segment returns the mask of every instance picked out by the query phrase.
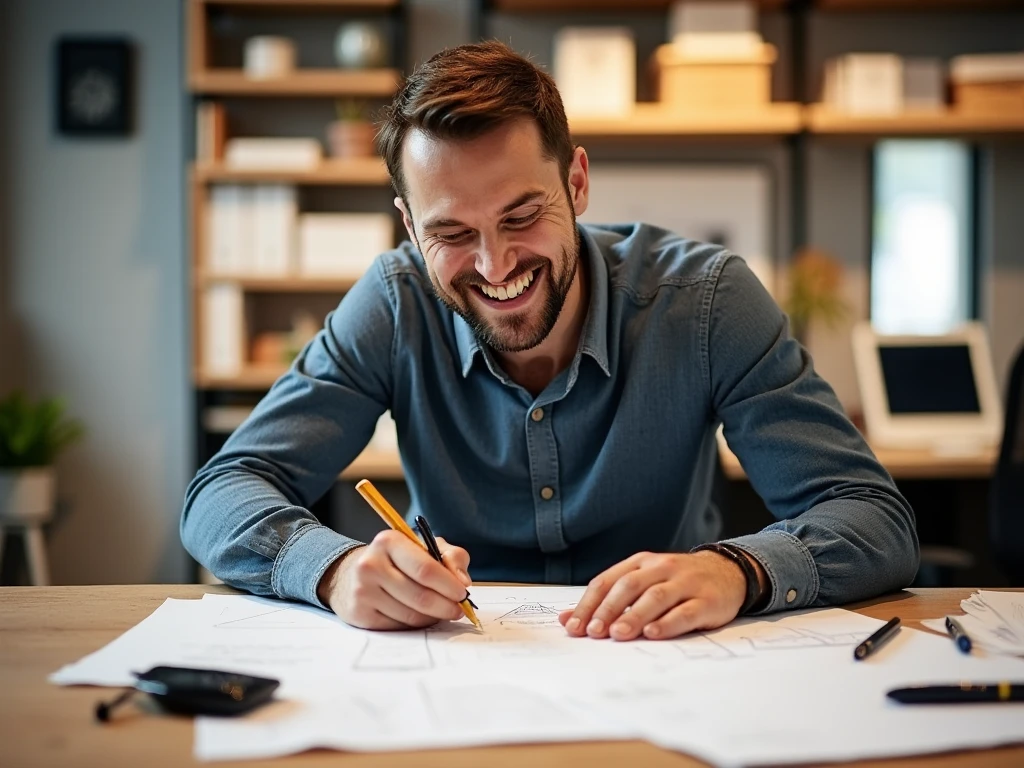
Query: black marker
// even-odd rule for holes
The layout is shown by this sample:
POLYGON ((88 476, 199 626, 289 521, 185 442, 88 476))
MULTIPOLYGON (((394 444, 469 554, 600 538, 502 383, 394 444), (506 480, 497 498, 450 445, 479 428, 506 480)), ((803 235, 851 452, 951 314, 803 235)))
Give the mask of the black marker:
POLYGON ((900 618, 894 617, 855 648, 854 653, 855 660, 863 660, 873 653, 882 645, 894 636, 900 626, 900 618))
POLYGON ((960 622, 952 617, 947 616, 945 622, 947 631, 959 648, 964 653, 970 653, 972 646, 972 642, 960 622))
POLYGON ((993 683, 962 683, 958 685, 930 685, 901 688, 888 691, 887 696, 901 703, 910 704, 977 703, 992 702, 1024 701, 1024 682, 1005 682, 993 683))

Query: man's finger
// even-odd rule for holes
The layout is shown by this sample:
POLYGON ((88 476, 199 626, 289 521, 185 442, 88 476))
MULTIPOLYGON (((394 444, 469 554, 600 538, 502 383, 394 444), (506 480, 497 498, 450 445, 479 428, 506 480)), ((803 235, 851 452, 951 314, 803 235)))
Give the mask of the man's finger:
POLYGON ((710 624, 707 620, 707 602, 700 599, 690 599, 678 605, 656 620, 647 624, 643 628, 643 635, 650 639, 671 639, 698 629, 710 628, 710 624))
MULTIPOLYGON (((585 629, 590 637, 599 638, 608 637, 612 626, 620 621, 627 609, 632 613, 632 605, 649 590, 656 590, 658 600, 667 600, 668 596, 663 574, 658 569, 641 567, 622 576, 613 584, 605 598, 594 611, 593 616, 585 629)), ((629 627, 620 627, 620 633, 629 627)))
POLYGON ((616 640, 632 640, 639 636, 645 627, 690 597, 685 588, 685 583, 677 578, 671 581, 655 581, 632 603, 629 611, 621 615, 609 626, 609 635, 616 640))
POLYGON ((566 629, 570 635, 580 637, 587 635, 587 627, 593 617, 593 613, 605 598, 610 588, 622 576, 638 568, 641 561, 641 554, 634 555, 604 571, 591 581, 569 619, 565 624, 566 629))
POLYGON ((373 601, 373 607, 386 622, 393 623, 395 626, 378 626, 373 628, 380 629, 423 628, 437 623, 438 619, 432 616, 426 615, 404 604, 390 595, 387 591, 382 589, 373 601))
POLYGON ((441 537, 437 537, 438 546, 442 556, 442 561, 445 566, 454 573, 459 580, 467 587, 472 586, 472 581, 469 575, 468 570, 470 559, 469 553, 463 548, 451 545, 441 537))
MULTIPOLYGON (((434 619, 456 619, 462 615, 457 603, 433 590, 415 581, 397 567, 393 567, 380 582, 382 590, 404 606, 419 614, 428 616, 434 619)), ((401 617, 389 613, 393 618, 404 621, 401 617)), ((439 566, 436 562, 432 561, 435 566, 439 566)), ((448 573, 449 578, 455 579, 448 573)))
MULTIPOLYGON (((414 583, 434 592, 450 601, 457 602, 465 598, 466 588, 453 573, 440 563, 434 560, 426 550, 411 542, 404 540, 396 542, 388 548, 388 554, 395 567, 414 583)), ((446 614, 437 618, 448 618, 446 614)))

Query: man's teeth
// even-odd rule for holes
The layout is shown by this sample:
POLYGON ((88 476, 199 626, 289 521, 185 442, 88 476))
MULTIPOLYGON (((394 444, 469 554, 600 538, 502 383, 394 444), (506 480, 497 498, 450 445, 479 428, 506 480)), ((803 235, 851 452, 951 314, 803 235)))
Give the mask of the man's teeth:
POLYGON ((536 269, 507 284, 497 287, 485 284, 479 286, 481 291, 488 297, 502 301, 515 298, 522 294, 534 279, 536 269))

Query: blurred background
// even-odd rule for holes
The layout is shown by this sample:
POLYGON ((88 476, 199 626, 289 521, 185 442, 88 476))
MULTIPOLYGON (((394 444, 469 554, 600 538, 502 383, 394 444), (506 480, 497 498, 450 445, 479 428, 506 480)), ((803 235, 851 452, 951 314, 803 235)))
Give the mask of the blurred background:
MULTIPOLYGON (((926 552, 919 584, 988 586, 1011 583, 1017 550, 999 544, 1024 539, 1019 479, 1024 452, 1007 445, 1009 417, 1021 413, 1009 379, 1024 333, 1024 4, 1013 0, 791 0, 672 2, 664 0, 2 0, 0 9, 0 451, 0 584, 188 582, 205 577, 180 546, 178 526, 186 483, 251 409, 374 257, 403 238, 383 165, 372 149, 373 117, 411 68, 445 47, 491 37, 506 41, 552 73, 560 85, 576 140, 592 157, 593 204, 584 221, 648 221, 728 247, 743 256, 791 317, 792 327, 916 509, 926 552), (853 329, 865 322, 876 336, 918 351, 903 355, 911 393, 934 390, 937 398, 925 417, 954 416, 948 435, 893 409, 893 381, 856 358, 853 329), (971 350, 962 373, 977 397, 965 410, 942 376, 916 364, 923 347, 971 350), (985 425, 964 439, 957 419, 985 425), (966 322, 981 338, 956 336, 966 322)), ((351 477, 371 476, 400 507, 407 502, 393 429, 385 417, 369 447, 313 512, 354 536, 371 536, 378 525, 351 489, 351 477)), ((758 528, 771 519, 725 446, 715 495, 731 533, 758 528)))

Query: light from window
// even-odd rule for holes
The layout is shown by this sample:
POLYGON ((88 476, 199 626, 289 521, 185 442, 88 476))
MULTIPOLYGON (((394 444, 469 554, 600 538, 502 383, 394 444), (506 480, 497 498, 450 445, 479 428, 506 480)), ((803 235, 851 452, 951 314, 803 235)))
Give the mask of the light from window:
POLYGON ((943 334, 970 318, 972 293, 971 244, 972 183, 970 150, 963 142, 953 141, 886 140, 876 144, 871 279, 871 322, 882 334, 943 334))

